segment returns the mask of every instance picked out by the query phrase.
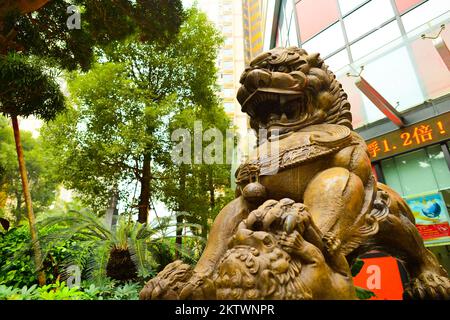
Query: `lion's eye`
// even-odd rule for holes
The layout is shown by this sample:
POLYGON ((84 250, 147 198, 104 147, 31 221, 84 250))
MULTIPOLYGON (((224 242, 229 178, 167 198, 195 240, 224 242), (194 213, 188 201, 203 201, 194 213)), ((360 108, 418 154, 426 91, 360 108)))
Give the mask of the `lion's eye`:
POLYGON ((281 72, 287 72, 288 70, 289 69, 285 66, 280 66, 279 68, 278 66, 278 71, 281 72))

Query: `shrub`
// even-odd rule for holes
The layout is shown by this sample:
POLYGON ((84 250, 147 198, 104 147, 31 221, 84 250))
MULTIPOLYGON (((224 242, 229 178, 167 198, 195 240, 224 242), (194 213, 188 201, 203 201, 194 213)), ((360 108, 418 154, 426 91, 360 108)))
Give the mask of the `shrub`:
POLYGON ((93 284, 85 283, 83 287, 68 287, 65 282, 56 281, 54 284, 49 284, 42 287, 38 287, 34 285, 29 288, 25 286, 21 288, 9 287, 4 285, 0 285, 0 300, 139 300, 139 292, 142 286, 140 283, 127 283, 119 284, 113 281, 106 279, 105 283, 101 286, 97 286, 93 284))
MULTIPOLYGON (((37 282, 35 270, 35 265, 32 257, 31 244, 31 238, 27 226, 23 225, 12 229, 2 235, 0 232, 0 284, 20 288, 25 286, 30 287, 37 282)), ((53 243, 47 248, 43 248, 46 253, 46 258, 44 261, 44 269, 48 283, 54 282, 63 271, 66 261, 82 261, 89 253, 90 248, 82 241, 71 240, 65 241, 61 241, 53 243)), ((56 232, 60 227, 54 226, 40 229, 40 235, 45 236, 56 232)))

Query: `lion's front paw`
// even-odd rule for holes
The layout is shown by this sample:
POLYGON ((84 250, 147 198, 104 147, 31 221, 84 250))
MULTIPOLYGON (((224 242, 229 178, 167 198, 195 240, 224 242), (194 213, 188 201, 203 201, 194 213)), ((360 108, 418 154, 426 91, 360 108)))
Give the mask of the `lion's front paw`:
POLYGON ((191 276, 192 272, 191 267, 179 260, 178 260, 168 265, 154 278, 149 281, 148 282, 141 291, 139 296, 141 300, 175 300, 179 298, 179 293, 191 276))
POLYGON ((257 209, 251 212, 245 221, 244 220, 245 228, 252 230, 261 230, 268 231, 272 230, 286 231, 287 233, 291 233, 297 228, 301 234, 311 222, 311 217, 303 204, 297 203, 290 199, 286 198, 279 201, 273 200, 268 200, 257 209))
POLYGON ((338 239, 337 239, 335 235, 331 233, 328 233, 324 235, 323 240, 325 244, 326 249, 331 253, 336 252, 339 247, 340 247, 341 243, 342 242, 338 239))
POLYGON ((437 299, 450 300, 450 281, 447 277, 438 275, 438 274, 430 272, 424 272, 417 277, 411 280, 404 292, 404 299, 424 300, 431 299, 437 299))

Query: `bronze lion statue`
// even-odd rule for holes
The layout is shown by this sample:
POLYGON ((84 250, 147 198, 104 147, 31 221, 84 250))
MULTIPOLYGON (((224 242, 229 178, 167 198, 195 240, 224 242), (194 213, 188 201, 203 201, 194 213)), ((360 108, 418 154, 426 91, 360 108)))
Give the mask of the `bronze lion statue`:
POLYGON ((405 299, 450 299, 450 281, 447 274, 430 251, 426 249, 415 225, 414 217, 404 200, 393 190, 377 181, 373 175, 365 141, 352 129, 350 107, 346 93, 318 54, 308 54, 303 48, 274 48, 256 57, 242 74, 237 98, 245 112, 249 115, 251 127, 259 133, 258 145, 254 153, 236 172, 236 198, 222 209, 212 225, 206 248, 194 269, 178 260, 170 264, 157 276, 146 284, 140 294, 141 299, 357 299, 349 267, 355 258, 371 250, 383 251, 403 261, 410 279, 404 293, 405 299))

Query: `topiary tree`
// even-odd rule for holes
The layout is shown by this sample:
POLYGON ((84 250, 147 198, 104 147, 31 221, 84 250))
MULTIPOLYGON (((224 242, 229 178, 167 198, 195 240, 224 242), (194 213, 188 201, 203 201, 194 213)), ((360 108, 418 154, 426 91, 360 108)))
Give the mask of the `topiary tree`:
MULTIPOLYGON (((0 113, 10 117, 12 122, 21 179, 31 236, 34 248, 34 260, 37 268, 41 269, 41 251, 35 224, 35 216, 33 210, 31 196, 29 188, 27 172, 21 143, 18 116, 26 117, 33 115, 39 118, 47 121, 53 119, 57 113, 64 109, 64 97, 59 88, 58 84, 52 75, 47 72, 43 67, 36 62, 32 63, 21 55, 12 53, 5 56, 0 56, 0 113)), ((41 270, 38 274, 38 280, 41 285, 45 284, 45 275, 41 270)))

